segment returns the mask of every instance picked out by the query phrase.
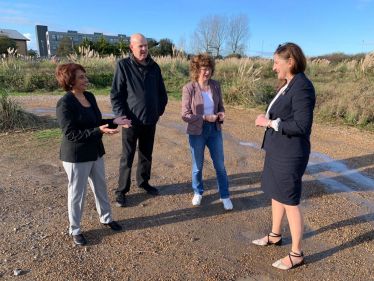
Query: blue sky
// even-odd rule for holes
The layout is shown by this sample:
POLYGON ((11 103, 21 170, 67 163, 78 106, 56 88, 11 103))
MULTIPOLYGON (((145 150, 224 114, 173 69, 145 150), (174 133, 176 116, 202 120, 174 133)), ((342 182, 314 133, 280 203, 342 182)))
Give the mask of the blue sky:
POLYGON ((262 53, 266 56, 271 56, 278 45, 285 42, 294 42, 301 46, 307 56, 315 56, 337 52, 352 54, 374 51, 374 0, 234 0, 230 1, 212 0, 172 0, 114 1, 110 0, 104 1, 74 1, 70 0, 56 1, 24 0, 4 1, 0 0, 0 28, 9 29, 14 29, 31 39, 27 48, 36 49, 35 38, 35 25, 47 25, 50 31, 61 31, 74 30, 84 33, 102 32, 106 34, 125 34, 129 36, 134 33, 139 32, 156 39, 169 38, 176 44, 183 38, 188 42, 190 35, 196 27, 200 19, 210 14, 227 14, 246 13, 250 20, 251 37, 247 49, 251 56, 258 55, 262 53))

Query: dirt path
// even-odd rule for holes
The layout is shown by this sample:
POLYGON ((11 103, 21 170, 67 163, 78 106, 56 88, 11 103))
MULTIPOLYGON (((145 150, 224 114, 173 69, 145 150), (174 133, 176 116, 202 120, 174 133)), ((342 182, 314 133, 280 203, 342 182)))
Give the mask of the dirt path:
MULTIPOLYGON (((67 201, 67 177, 58 158, 60 140, 38 140, 32 132, 0 136, 0 210, 1 214, 0 223, 0 275, 5 280, 14 280, 14 269, 22 270, 19 280, 374 280, 374 147, 373 134, 352 129, 319 124, 313 126, 311 159, 304 179, 302 206, 305 217, 304 251, 307 265, 286 273, 271 267, 271 263, 288 253, 292 244, 286 219, 283 228, 284 245, 280 247, 255 247, 250 241, 267 233, 271 226, 270 200, 259 190, 264 154, 259 148, 264 130, 253 126, 257 111, 228 107, 224 130, 225 163, 229 175, 231 198, 235 209, 231 212, 224 211, 216 189, 215 173, 210 156, 206 154, 204 173, 206 192, 200 207, 192 207, 191 202, 193 194, 191 186, 191 158, 184 125, 180 117, 180 102, 171 101, 157 128, 151 183, 159 188, 161 196, 151 197, 136 190, 134 181, 128 197, 128 208, 114 207, 114 191, 118 177, 118 164, 121 153, 120 135, 104 136, 107 183, 114 217, 125 229, 117 234, 100 226, 92 193, 88 192, 81 228, 89 241, 85 247, 75 246, 68 234, 67 201)), ((52 115, 58 96, 31 96, 18 98, 20 103, 30 110, 42 109, 52 115)), ((105 114, 112 114, 108 97, 98 97, 100 109, 105 114)))

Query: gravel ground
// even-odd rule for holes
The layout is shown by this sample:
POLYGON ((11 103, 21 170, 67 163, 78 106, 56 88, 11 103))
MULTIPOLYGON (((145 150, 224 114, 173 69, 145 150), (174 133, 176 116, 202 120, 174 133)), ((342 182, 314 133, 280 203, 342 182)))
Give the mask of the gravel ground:
MULTIPOLYGON (((229 175, 230 189, 234 210, 230 212, 224 211, 217 192, 214 167, 207 151, 204 169, 205 192, 201 207, 192 207, 191 158, 185 128, 180 116, 181 102, 170 101, 157 127, 151 183, 160 190, 160 196, 152 197, 138 191, 134 180, 126 208, 116 208, 114 191, 118 178, 118 164, 121 153, 121 138, 120 134, 104 137, 107 181, 113 216, 124 228, 120 233, 100 226, 92 192, 88 192, 82 222, 82 229, 89 242, 85 247, 76 246, 68 234, 67 195, 67 177, 58 158, 60 141, 56 139, 40 139, 32 132, 5 134, 0 136, 0 186, 1 240, 0 279, 9 280, 251 280, 374 280, 374 157, 373 134, 352 128, 325 124, 314 124, 312 136, 312 153, 303 184, 302 208, 305 216, 304 250, 306 265, 290 271, 282 271, 272 268, 271 264, 288 253, 291 245, 290 234, 286 218, 283 227, 284 246, 278 247, 256 247, 250 242, 269 232, 271 225, 271 201, 260 191, 260 179, 265 153, 259 150, 264 130, 253 126, 258 111, 229 107, 223 130, 226 167, 229 175), (14 276, 16 268, 20 275, 14 276)), ((29 111, 42 110, 39 114, 53 114, 59 96, 25 96, 16 98, 29 111)), ((103 114, 112 114, 108 96, 97 96, 99 106, 103 114)))

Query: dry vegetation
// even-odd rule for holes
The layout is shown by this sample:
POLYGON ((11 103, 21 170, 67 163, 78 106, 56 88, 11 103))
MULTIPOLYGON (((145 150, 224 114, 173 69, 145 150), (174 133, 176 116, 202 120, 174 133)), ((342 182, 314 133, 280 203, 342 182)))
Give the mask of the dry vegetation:
MULTIPOLYGON (((316 114, 325 120, 343 122, 353 125, 372 129, 374 120, 373 84, 374 70, 374 52, 351 56, 339 53, 313 58, 308 58, 307 75, 315 85, 317 97, 316 114)), ((49 93, 59 89, 54 74, 55 65, 66 61, 71 61, 81 64, 86 67, 93 91, 101 88, 110 89, 115 63, 119 59, 112 55, 103 57, 91 49, 84 49, 81 56, 72 55, 61 61, 54 58, 47 60, 38 60, 28 57, 21 57, 11 53, 7 56, 2 57, 0 63, 0 87, 6 90, 9 94, 42 91, 49 93)), ((215 79, 221 81, 225 103, 250 107, 265 106, 275 93, 276 76, 272 69, 272 63, 271 59, 245 58, 229 58, 216 61, 215 79)), ((171 97, 180 98, 182 86, 189 81, 189 61, 180 54, 173 57, 156 57, 155 59, 161 67, 168 92, 171 97)), ((183 53, 175 51, 175 55, 183 53)), ((126 57, 125 53, 120 57, 126 57)))

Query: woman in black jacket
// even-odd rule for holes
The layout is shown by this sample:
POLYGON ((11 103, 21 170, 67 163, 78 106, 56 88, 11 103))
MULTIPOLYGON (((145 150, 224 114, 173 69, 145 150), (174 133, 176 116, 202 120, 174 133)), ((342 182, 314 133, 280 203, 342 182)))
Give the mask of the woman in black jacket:
POLYGON ((306 59, 300 47, 292 43, 287 43, 279 46, 275 52, 273 70, 277 72, 279 81, 278 88, 278 93, 268 107, 265 114, 260 114, 255 121, 255 125, 265 127, 266 130, 262 147, 266 152, 264 167, 261 183, 261 187, 265 194, 272 199, 272 231, 266 236, 261 239, 254 240, 253 243, 260 246, 277 245, 282 245, 281 224, 285 213, 289 222, 292 239, 292 245, 291 252, 286 257, 273 263, 274 267, 281 269, 291 269, 304 263, 304 257, 301 247, 303 232, 303 217, 299 206, 302 188, 302 177, 306 169, 311 149, 310 137, 313 119, 313 112, 315 104, 315 91, 313 85, 304 74, 306 67, 306 59))
POLYGON ((95 197, 96 207, 100 217, 100 222, 114 230, 119 230, 123 228, 113 220, 106 187, 104 161, 103 156, 105 152, 102 140, 102 134, 113 134, 118 133, 117 125, 131 126, 131 121, 124 116, 114 119, 103 119, 93 94, 86 91, 88 87, 88 82, 85 69, 81 65, 73 63, 59 65, 56 69, 56 77, 62 88, 68 92, 58 101, 56 110, 57 120, 63 134, 60 152, 60 157, 69 180, 68 189, 68 207, 70 227, 69 232, 73 237, 74 242, 79 245, 86 245, 86 240, 81 232, 80 224, 86 193, 88 181, 93 191, 95 197))

